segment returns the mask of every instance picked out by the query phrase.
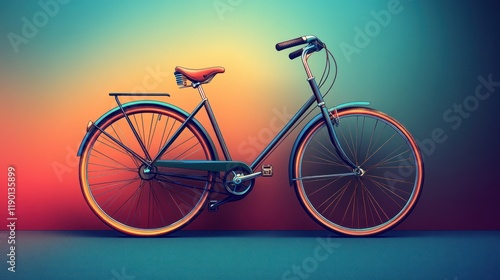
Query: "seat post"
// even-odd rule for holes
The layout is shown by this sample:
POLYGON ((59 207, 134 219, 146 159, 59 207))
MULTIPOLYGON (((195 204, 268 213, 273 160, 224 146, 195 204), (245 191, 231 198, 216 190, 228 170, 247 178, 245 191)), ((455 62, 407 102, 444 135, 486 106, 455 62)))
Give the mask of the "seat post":
POLYGON ((193 87, 197 89, 203 101, 207 100, 207 98, 203 89, 201 85, 201 83, 193 83, 193 87))

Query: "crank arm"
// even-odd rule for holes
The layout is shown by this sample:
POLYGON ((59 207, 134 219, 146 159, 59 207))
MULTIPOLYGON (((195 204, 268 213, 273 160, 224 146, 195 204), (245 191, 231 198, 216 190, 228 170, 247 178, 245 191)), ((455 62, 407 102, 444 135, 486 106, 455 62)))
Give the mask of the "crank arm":
POLYGON ((233 179, 233 183, 237 184, 241 184, 239 183, 246 181, 262 176, 262 172, 257 172, 252 174, 241 176, 237 176, 233 179))

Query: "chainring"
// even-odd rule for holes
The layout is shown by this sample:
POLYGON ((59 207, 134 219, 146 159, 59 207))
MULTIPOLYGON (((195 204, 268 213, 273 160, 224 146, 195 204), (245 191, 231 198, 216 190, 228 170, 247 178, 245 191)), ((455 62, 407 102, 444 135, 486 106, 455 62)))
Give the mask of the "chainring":
POLYGON ((224 174, 223 182, 224 188, 225 186, 226 191, 233 195, 240 196, 246 195, 250 191, 254 184, 255 179, 246 180, 239 183, 235 183, 235 178, 250 174, 246 170, 240 167, 236 167, 229 170, 224 174))

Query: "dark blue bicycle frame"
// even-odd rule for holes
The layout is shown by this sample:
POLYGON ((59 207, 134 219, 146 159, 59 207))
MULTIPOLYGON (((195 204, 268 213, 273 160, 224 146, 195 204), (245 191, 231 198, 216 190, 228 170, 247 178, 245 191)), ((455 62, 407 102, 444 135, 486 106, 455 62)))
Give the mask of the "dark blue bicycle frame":
MULTIPOLYGON (((326 106, 318 86, 311 72, 307 62, 309 52, 313 52, 316 46, 310 45, 303 50, 302 59, 308 77, 308 81, 313 94, 275 137, 264 149, 254 161, 250 165, 250 170, 254 170, 261 162, 273 149, 287 133, 316 101, 317 105, 321 109, 321 114, 326 123, 330 138, 340 158, 348 165, 354 169, 358 168, 347 156, 340 145, 335 131, 333 122, 330 119, 330 113, 326 106)), ((157 162, 159 158, 175 140, 185 127, 188 122, 197 114, 202 107, 205 107, 207 113, 210 121, 215 132, 226 161, 231 161, 231 157, 209 102, 200 83, 195 83, 192 87, 197 88, 202 98, 202 100, 195 108, 189 116, 162 148, 156 157, 152 161, 151 165, 188 168, 191 167, 185 162, 178 161, 178 165, 174 161, 162 162, 157 162)), ((192 161, 191 168, 196 169, 201 169, 211 171, 225 171, 220 169, 220 165, 213 165, 214 169, 210 167, 211 165, 209 161, 192 161), (200 165, 205 167, 200 168, 200 165)))

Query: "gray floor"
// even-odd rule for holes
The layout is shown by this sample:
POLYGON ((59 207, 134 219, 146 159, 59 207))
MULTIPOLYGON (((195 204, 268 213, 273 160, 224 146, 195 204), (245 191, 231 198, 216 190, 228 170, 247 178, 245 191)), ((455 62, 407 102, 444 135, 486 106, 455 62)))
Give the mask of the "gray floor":
POLYGON ((7 243, 7 232, 3 231, 0 236, 1 261, 0 279, 95 279, 118 280, 167 279, 372 279, 500 279, 500 231, 394 231, 378 237, 366 238, 349 238, 333 235, 325 231, 292 232, 278 231, 229 231, 219 232, 181 231, 172 236, 155 238, 133 238, 111 231, 26 231, 16 232, 15 273, 9 272, 8 255, 11 247, 7 243))

